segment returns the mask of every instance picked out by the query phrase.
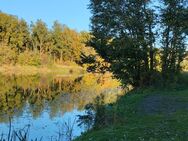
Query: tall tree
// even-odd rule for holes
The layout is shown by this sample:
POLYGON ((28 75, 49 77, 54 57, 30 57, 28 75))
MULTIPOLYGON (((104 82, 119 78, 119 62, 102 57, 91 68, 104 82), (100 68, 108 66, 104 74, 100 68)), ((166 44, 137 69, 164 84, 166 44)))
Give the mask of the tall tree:
POLYGON ((81 58, 80 57, 81 53, 81 49, 84 45, 82 44, 80 36, 76 31, 72 30, 65 26, 63 29, 62 37, 63 47, 64 45, 63 50, 63 52, 64 60, 75 61, 75 62, 79 62, 81 58))
POLYGON ((16 28, 15 28, 13 33, 11 33, 11 36, 10 41, 11 45, 17 49, 19 53, 22 52, 28 48, 29 48, 30 44, 30 35, 29 28, 27 24, 24 20, 19 20, 17 24, 16 28))
POLYGON ((49 46, 48 48, 47 44, 49 40, 49 32, 47 28, 45 23, 41 20, 38 20, 36 23, 31 25, 32 29, 32 34, 31 34, 33 49, 38 49, 40 53, 41 54, 42 54, 48 51, 49 50, 49 46))
POLYGON ((27 23, 23 20, 19 20, 17 17, 5 14, 6 13, 0 13, 0 39, 1 45, 5 46, 9 46, 9 47, 13 48, 19 52, 24 51, 29 45, 29 41, 30 37, 29 29, 27 23))
POLYGON ((55 21, 53 26, 52 35, 53 46, 51 52, 52 54, 62 61, 63 59, 63 52, 62 54, 63 50, 63 46, 64 48, 62 40, 63 34, 62 36, 63 30, 63 26, 59 23, 56 21, 55 21))
POLYGON ((66 61, 79 61, 80 59, 81 51, 82 46, 83 48, 83 43, 81 41, 80 35, 76 32, 73 30, 72 30, 65 26, 63 26, 57 22, 55 22, 53 26, 52 34, 53 42, 53 51, 57 56, 60 60, 61 62, 66 61))
POLYGON ((184 20, 181 20, 180 15, 181 12, 185 10, 184 3, 187 1, 185 0, 173 0, 175 1, 168 0, 164 0, 163 3, 164 3, 164 7, 161 11, 161 19, 163 31, 162 40, 163 55, 162 58, 162 71, 164 75, 165 76, 169 75, 167 74, 177 73, 181 70, 180 63, 182 62, 185 55, 186 45, 186 36, 184 31, 185 27, 184 24, 184 20))
POLYGON ((16 29, 18 24, 18 19, 15 17, 11 15, 8 15, 4 13, 0 12, 0 39, 1 45, 11 45, 11 41, 12 35, 16 29))
POLYGON ((97 1, 99 0, 90 0, 90 8, 93 15, 91 19, 92 25, 92 32, 94 36, 93 41, 92 40, 93 45, 104 58, 108 61, 112 63, 112 69, 118 77, 125 81, 125 82, 130 83, 136 86, 140 85, 143 83, 148 83, 148 73, 154 68, 153 63, 153 51, 154 35, 152 29, 154 25, 154 15, 152 11, 149 6, 149 0, 114 0, 108 1, 110 0, 97 1))

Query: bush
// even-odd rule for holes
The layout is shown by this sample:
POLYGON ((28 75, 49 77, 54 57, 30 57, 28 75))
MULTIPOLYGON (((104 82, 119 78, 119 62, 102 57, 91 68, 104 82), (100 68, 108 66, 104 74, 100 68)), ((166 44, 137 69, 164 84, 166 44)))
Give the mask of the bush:
POLYGON ((26 65, 37 66, 41 65, 41 61, 39 53, 37 53, 26 50, 27 51, 23 51, 25 52, 19 54, 18 58, 17 63, 21 65, 26 65))
POLYGON ((16 50, 9 48, 11 47, 4 46, 0 46, 0 63, 1 65, 6 64, 10 64, 8 65, 13 64, 15 64, 17 59, 17 54, 16 50))
POLYGON ((188 85, 188 73, 186 72, 182 72, 184 73, 179 74, 177 80, 177 84, 180 86, 184 88, 185 86, 185 89, 188 85))

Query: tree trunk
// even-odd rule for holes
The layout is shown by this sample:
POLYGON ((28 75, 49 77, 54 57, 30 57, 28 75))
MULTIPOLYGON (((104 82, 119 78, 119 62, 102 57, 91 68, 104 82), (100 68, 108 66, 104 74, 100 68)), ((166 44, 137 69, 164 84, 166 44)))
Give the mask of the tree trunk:
POLYGON ((153 36, 151 24, 149 26, 149 38, 150 42, 149 40, 150 44, 149 42, 150 49, 149 53, 150 59, 150 71, 152 72, 154 69, 154 56, 153 43, 153 36))
POLYGON ((163 36, 167 36, 163 38, 166 38, 165 41, 164 53, 163 58, 163 60, 162 71, 164 75, 167 71, 168 67, 168 65, 169 65, 167 61, 168 61, 169 51, 169 41, 170 27, 167 27, 166 31, 167 30, 165 35, 163 36))
POLYGON ((62 50, 61 53, 60 62, 62 63, 63 58, 62 54, 62 50))

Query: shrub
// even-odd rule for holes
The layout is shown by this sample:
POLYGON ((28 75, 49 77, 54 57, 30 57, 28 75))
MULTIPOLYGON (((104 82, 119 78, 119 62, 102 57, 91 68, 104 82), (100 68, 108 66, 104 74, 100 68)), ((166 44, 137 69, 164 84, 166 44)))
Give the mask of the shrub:
POLYGON ((19 54, 18 58, 17 63, 21 65, 26 65, 37 66, 41 65, 41 61, 39 53, 33 52, 27 50, 25 51, 24 52, 19 54))
POLYGON ((17 59, 17 54, 16 50, 9 48, 11 47, 4 46, 0 46, 0 63, 1 65, 6 64, 10 64, 8 65, 13 64, 15 64, 17 59))

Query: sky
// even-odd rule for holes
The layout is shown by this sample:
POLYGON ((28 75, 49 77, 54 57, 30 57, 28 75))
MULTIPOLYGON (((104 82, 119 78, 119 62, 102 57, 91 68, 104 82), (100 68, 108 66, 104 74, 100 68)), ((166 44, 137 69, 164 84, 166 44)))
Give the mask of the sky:
POLYGON ((36 22, 37 18, 43 20, 50 29, 54 21, 57 20, 61 23, 66 25, 69 27, 78 31, 89 31, 90 18, 91 14, 89 9, 88 8, 89 0, 0 0, 0 11, 13 15, 14 15, 21 19, 21 18, 25 19, 28 23, 31 23, 31 21, 36 22))

